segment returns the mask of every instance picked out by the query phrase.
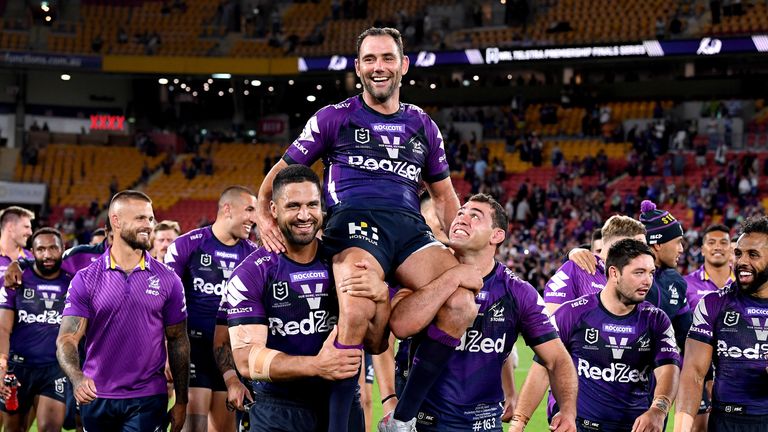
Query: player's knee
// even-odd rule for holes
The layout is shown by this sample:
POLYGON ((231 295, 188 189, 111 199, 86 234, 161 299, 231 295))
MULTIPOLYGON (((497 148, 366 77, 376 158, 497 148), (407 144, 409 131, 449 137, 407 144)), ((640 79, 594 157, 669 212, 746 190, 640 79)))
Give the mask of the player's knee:
POLYGON ((438 322, 452 325, 461 328, 467 328, 473 323, 477 315, 478 309, 471 292, 465 289, 459 289, 451 295, 438 312, 437 317, 438 322))
POLYGON ((57 432, 62 431, 63 421, 57 421, 50 419, 38 419, 37 424, 37 430, 40 432, 57 432))

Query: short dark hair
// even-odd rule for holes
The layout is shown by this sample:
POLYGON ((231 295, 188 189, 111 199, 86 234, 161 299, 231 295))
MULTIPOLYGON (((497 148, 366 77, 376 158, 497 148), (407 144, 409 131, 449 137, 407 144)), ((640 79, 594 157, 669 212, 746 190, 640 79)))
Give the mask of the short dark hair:
POLYGON ((231 199, 233 195, 238 194, 246 194, 252 196, 257 196, 250 188, 240 185, 231 185, 224 189, 224 190, 220 195, 218 202, 218 207, 222 206, 226 200, 231 199))
POLYGON ((322 190, 321 184, 318 176, 312 169, 306 166, 298 164, 293 164, 281 170, 275 177, 273 181, 273 197, 279 194, 285 185, 305 182, 309 182, 313 184, 317 187, 318 191, 322 190))
POLYGON ((479 193, 471 196, 468 200, 468 202, 480 202, 489 204, 493 212, 492 217, 492 228, 500 228, 506 232, 508 228, 508 217, 505 210, 498 201, 490 195, 483 193, 479 193))
POLYGON ((602 240, 602 230, 600 229, 595 229, 597 230, 593 231, 591 241, 594 242, 598 240, 602 240))
POLYGON ((107 234, 105 229, 103 228, 96 228, 91 234, 92 237, 101 236, 106 236, 107 234))
POLYGON ((396 29, 388 27, 378 28, 380 27, 370 27, 359 35, 356 42, 356 47, 357 59, 360 55, 360 49, 364 39, 369 36, 384 36, 386 35, 392 37, 396 44, 401 58, 405 57, 404 56, 403 41, 400 32, 396 29))
POLYGON ((32 220, 36 217, 33 212, 27 209, 17 206, 9 206, 0 212, 0 230, 5 227, 5 225, 11 222, 14 222, 21 218, 26 217, 32 220))
POLYGON ((111 211, 113 205, 119 201, 130 200, 135 200, 144 201, 151 204, 152 202, 151 198, 143 192, 136 190, 123 190, 114 195, 111 200, 109 207, 111 211))
POLYGON ((722 224, 713 224, 709 226, 704 230, 702 237, 706 237, 706 235, 712 232, 722 232, 726 233, 726 235, 730 236, 730 229, 726 226, 722 224))
POLYGON ((179 224, 177 221, 169 220, 164 220, 158 223, 157 223, 153 230, 155 233, 159 231, 173 230, 177 235, 181 235, 181 229, 179 224))
POLYGON ((764 216, 755 216, 747 219, 742 225, 741 231, 740 235, 755 233, 765 234, 768 235, 768 217, 764 216))
POLYGON ((644 242, 630 238, 626 238, 619 241, 612 245, 608 251, 605 267, 606 277, 609 275, 608 270, 611 267, 616 267, 620 273, 627 264, 631 261, 641 255, 647 255, 654 259, 656 258, 649 246, 644 242))
POLYGON ((30 244, 34 246, 34 242, 37 237, 41 235, 54 235, 58 239, 60 246, 64 247, 63 246, 63 239, 61 233, 56 229, 49 227, 40 228, 33 233, 30 239, 30 244))

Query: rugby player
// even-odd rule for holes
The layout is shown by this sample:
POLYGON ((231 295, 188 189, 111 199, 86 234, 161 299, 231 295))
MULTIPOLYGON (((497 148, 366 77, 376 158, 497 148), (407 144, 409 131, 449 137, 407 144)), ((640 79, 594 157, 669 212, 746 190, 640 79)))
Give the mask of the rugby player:
POLYGON ((178 222, 171 220, 163 220, 155 225, 153 232, 153 246, 151 251, 154 258, 161 262, 164 262, 168 247, 181 234, 181 229, 178 222))
POLYGON ((5 272, 11 262, 20 258, 35 259, 30 251, 25 249, 28 238, 32 235, 31 222, 34 218, 34 213, 26 209, 16 206, 12 206, 5 209, 0 212, 0 276, 4 276, 5 272))

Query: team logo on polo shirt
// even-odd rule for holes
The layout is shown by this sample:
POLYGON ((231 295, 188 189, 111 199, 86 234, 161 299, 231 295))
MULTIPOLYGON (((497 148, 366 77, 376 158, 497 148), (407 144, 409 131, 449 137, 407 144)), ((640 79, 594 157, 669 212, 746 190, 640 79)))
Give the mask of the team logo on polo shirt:
POLYGON ((200 263, 204 266, 210 266, 212 261, 212 259, 211 255, 207 254, 201 254, 200 263))
POLYGON ((594 328, 588 328, 590 329, 586 329, 585 336, 585 341, 590 344, 594 344, 598 341, 599 335, 599 330, 594 328))
POLYGON ((723 322, 725 325, 730 327, 735 325, 739 322, 740 315, 738 312, 732 311, 727 311, 724 316, 723 322))

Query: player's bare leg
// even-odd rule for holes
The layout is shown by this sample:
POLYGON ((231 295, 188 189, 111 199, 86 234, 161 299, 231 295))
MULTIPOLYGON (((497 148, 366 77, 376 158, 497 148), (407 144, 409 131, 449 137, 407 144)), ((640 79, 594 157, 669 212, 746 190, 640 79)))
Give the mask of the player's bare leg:
POLYGON ((187 417, 183 428, 183 432, 207 432, 208 428, 208 415, 210 408, 212 397, 212 393, 211 389, 198 387, 189 388, 189 401, 187 407, 187 417))
POLYGON ((216 391, 212 393, 211 403, 209 408, 208 421, 208 432, 229 432, 235 430, 236 419, 234 412, 228 410, 226 406, 227 398, 227 392, 223 391, 216 391))

